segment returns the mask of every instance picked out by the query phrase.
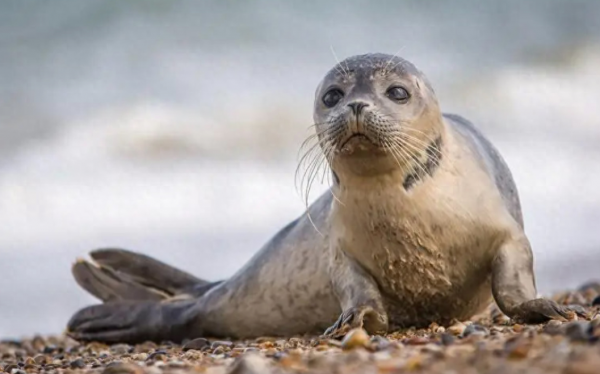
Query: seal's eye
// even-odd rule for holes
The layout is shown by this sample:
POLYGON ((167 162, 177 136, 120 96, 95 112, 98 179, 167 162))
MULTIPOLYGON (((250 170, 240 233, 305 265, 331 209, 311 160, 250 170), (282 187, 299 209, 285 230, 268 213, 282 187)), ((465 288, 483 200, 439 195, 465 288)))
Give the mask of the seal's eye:
POLYGON ((409 94, 405 88, 398 86, 392 86, 386 91, 386 95, 392 100, 397 102, 402 103, 406 102, 409 98, 409 94))
POLYGON ((323 102, 326 107, 331 108, 333 107, 343 98, 344 94, 340 89, 335 88, 326 92, 322 99, 323 102))

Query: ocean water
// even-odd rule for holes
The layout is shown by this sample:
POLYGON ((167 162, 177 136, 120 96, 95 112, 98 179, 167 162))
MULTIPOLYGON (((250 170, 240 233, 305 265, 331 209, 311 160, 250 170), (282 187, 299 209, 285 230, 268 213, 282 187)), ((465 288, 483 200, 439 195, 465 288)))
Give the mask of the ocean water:
MULTIPOLYGON (((600 36, 595 30, 600 8, 597 1, 497 2, 358 1, 342 2, 268 2, 238 3, 178 1, 84 2, 62 0, 51 2, 3 1, 0 15, 0 338, 60 333, 74 310, 97 301, 79 289, 69 273, 72 262, 94 248, 113 246, 140 251, 211 280, 223 279, 241 267, 273 234, 305 209, 294 180, 299 146, 310 131, 314 91, 322 75, 339 59, 355 54, 378 51, 402 55, 415 63, 432 81, 445 111, 459 113, 475 122, 496 144, 512 169, 521 194, 527 232, 533 245, 539 291, 549 292, 600 277, 600 234, 597 229, 600 218, 600 73, 600 36)), ((328 187, 324 184, 313 188, 311 200, 328 187)))

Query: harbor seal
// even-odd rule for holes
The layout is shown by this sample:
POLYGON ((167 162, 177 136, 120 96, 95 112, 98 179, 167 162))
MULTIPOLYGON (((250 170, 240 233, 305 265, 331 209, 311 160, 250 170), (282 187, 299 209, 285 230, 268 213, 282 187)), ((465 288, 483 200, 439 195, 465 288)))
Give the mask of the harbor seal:
POLYGON ((307 208, 307 212, 282 228, 243 268, 226 280, 207 282, 144 255, 120 249, 103 249, 90 253, 95 263, 82 260, 75 263, 72 271, 79 285, 104 302, 81 309, 68 322, 68 335, 77 340, 111 342, 180 341, 198 337, 251 338, 261 336, 290 336, 308 334, 342 335, 349 328, 362 326, 370 334, 382 334, 394 329, 429 326, 433 321, 441 325, 472 317, 493 302, 508 316, 525 324, 565 317, 574 309, 537 296, 531 247, 525 233, 518 193, 509 168, 497 150, 472 123, 457 115, 442 113, 434 91, 424 74, 404 58, 382 54, 367 54, 350 57, 334 66, 317 86, 314 104, 315 140, 319 158, 331 168, 332 187, 307 208))

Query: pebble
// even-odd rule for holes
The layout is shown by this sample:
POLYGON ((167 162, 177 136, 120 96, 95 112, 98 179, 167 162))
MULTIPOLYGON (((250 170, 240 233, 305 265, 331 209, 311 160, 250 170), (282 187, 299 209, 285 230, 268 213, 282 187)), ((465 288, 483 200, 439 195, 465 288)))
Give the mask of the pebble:
POLYGON ((489 335, 489 331, 484 327, 478 324, 474 323, 469 325, 464 329, 462 333, 462 337, 475 336, 482 336, 484 337, 489 335))
POLYGON ((417 336, 404 340, 406 341, 403 342, 407 345, 425 345, 429 343, 430 341, 430 339, 425 337, 417 336))
POLYGON ((106 366, 102 373, 103 374, 143 374, 143 369, 139 365, 128 363, 124 363, 118 362, 120 363, 113 363, 106 366))
POLYGON ((164 350, 157 350, 148 356, 147 361, 156 360, 163 360, 167 359, 167 352, 164 350))
POLYGON ((227 372, 227 374, 267 374, 272 371, 269 366, 269 362, 258 354, 256 353, 246 353, 236 359, 227 372))
POLYGON ((590 333, 591 331, 591 326, 589 322, 581 321, 574 321, 569 323, 564 326, 565 335, 572 341, 579 342, 588 342, 592 337, 590 333))
POLYGON ((532 345, 530 340, 520 335, 506 341, 504 347, 505 352, 507 353, 509 358, 518 359, 522 359, 527 357, 532 345))
POLYGON ((456 336, 458 336, 462 335, 462 334, 466 328, 466 325, 460 322, 459 322, 447 328, 447 331, 456 336))
POLYGON ((47 355, 39 354, 33 357, 33 361, 38 365, 46 364, 48 361, 47 355))
POLYGON ((543 327, 542 331, 546 334, 553 335, 557 335, 562 334, 563 330, 562 327, 563 323, 561 321, 555 320, 551 320, 543 327))
POLYGON ((388 349, 388 348, 392 347, 392 345, 389 340, 384 337, 377 335, 376 335, 371 338, 370 343, 370 348, 375 351, 379 351, 388 349))
POLYGON ((215 355, 219 355, 225 353, 225 348, 222 346, 218 346, 212 350, 212 354, 215 355))
POLYGON ((206 339, 202 338, 198 338, 188 342, 183 346, 183 350, 185 351, 192 350, 202 350, 207 348, 211 346, 210 342, 206 339))
POLYGON ((342 348, 345 350, 349 350, 354 349, 358 347, 367 347, 370 341, 370 337, 364 329, 360 328, 356 328, 349 331, 343 339, 342 342, 342 348))
POLYGON ((234 346, 233 342, 229 341, 215 341, 211 344, 211 348, 214 349, 218 347, 230 348, 234 346))
POLYGON ((124 344, 119 344, 111 346, 110 351, 114 354, 124 354, 129 353, 132 349, 132 347, 128 345, 124 344))
POLYGON ((57 351, 57 347, 54 345, 49 345, 45 346, 42 352, 45 354, 51 354, 57 351))
POLYGON ((70 367, 75 369, 79 368, 85 368, 86 366, 86 364, 83 359, 78 359, 71 361, 69 364, 70 367))
POLYGON ((444 346, 448 346, 453 344, 454 343, 456 339, 454 336, 454 335, 447 333, 443 333, 441 336, 441 342, 444 346))

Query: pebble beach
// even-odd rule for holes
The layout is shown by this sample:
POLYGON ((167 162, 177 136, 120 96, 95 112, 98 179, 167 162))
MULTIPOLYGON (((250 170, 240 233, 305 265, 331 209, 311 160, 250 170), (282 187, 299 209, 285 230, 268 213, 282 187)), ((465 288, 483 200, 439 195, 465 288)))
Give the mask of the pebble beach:
POLYGON ((385 336, 371 336, 361 329, 351 330, 337 340, 316 336, 305 336, 285 338, 261 337, 253 340, 233 341, 219 339, 199 338, 178 344, 149 342, 133 346, 124 344, 108 345, 96 343, 81 344, 64 336, 35 336, 29 339, 0 341, 0 372, 12 374, 41 373, 93 373, 118 374, 205 373, 209 374, 276 373, 398 373, 409 372, 432 373, 557 373, 584 374, 600 372, 600 287, 600 283, 588 283, 575 290, 555 294, 551 297, 561 305, 581 305, 586 313, 572 313, 568 319, 551 321, 538 325, 517 325, 491 305, 486 312, 467 321, 456 321, 448 326, 431 325, 428 329, 409 329, 392 332, 385 336))

